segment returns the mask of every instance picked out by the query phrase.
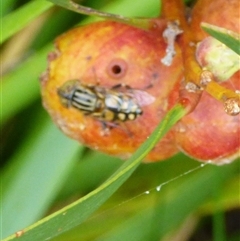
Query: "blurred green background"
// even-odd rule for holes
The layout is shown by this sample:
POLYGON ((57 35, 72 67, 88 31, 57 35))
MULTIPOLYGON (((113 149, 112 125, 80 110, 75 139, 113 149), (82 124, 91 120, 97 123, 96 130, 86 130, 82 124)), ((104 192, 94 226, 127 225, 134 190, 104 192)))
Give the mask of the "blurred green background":
MULTIPOLYGON (((93 190, 106 180, 123 162, 119 160, 90 150, 69 139, 59 131, 43 108, 41 102, 39 84, 39 76, 45 71, 47 64, 47 54, 53 47, 53 41, 55 37, 77 24, 94 20, 82 15, 54 6, 49 2, 42 0, 27 1, 13 0, 8 0, 1 3, 2 30, 1 43, 1 69, 2 73, 1 84, 1 207, 1 239, 26 227, 82 197, 93 190)), ((183 154, 179 154, 169 160, 152 164, 142 164, 135 172, 107 202, 85 222, 63 234, 52 239, 56 241, 71 241, 86 240, 109 241, 126 240, 130 241, 189 240, 196 241, 201 240, 237 241, 240 237, 240 207, 239 159, 228 165, 219 167, 208 165, 201 167, 201 163, 191 159, 183 154), (162 184, 160 191, 155 188, 162 184)), ((160 10, 158 0, 137 0, 133 1, 121 0, 82 0, 83 5, 126 16, 133 16, 156 17, 160 10)))

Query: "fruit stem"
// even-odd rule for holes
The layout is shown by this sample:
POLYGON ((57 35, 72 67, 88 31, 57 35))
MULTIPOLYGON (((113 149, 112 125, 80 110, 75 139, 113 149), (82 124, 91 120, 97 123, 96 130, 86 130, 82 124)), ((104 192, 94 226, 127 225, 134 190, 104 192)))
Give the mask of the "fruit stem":
POLYGON ((180 28, 184 33, 179 36, 177 40, 182 50, 182 56, 184 68, 185 83, 183 87, 180 91, 180 97, 179 102, 184 104, 186 108, 190 111, 194 110, 200 98, 202 91, 199 85, 199 77, 202 71, 201 67, 200 67, 195 58, 196 44, 194 40, 194 37, 190 30, 189 26, 184 15, 185 11, 185 7, 183 1, 179 0, 162 0, 162 16, 170 21, 174 21, 178 23, 180 28), (188 83, 194 83, 196 91, 192 89, 190 91, 187 87, 188 83))
POLYGON ((211 72, 207 70, 203 70, 201 74, 200 83, 202 88, 203 88, 212 96, 216 99, 222 102, 223 102, 225 112, 230 115, 236 115, 240 113, 240 95, 239 91, 234 92, 234 91, 228 89, 220 85, 215 81, 214 76, 211 72))
MULTIPOLYGON (((220 101, 224 104, 226 113, 232 115, 237 115, 240 111, 235 111, 240 109, 240 93, 235 92, 222 86, 215 81, 213 74, 209 71, 203 70, 197 62, 195 57, 196 47, 197 42, 194 36, 194 34, 190 29, 189 25, 185 17, 185 7, 183 1, 179 0, 162 0, 162 16, 170 21, 175 21, 179 22, 179 27, 183 30, 183 34, 179 35, 179 40, 178 42, 181 47, 183 60, 185 80, 186 85, 189 83, 194 83, 198 89, 196 95, 202 95, 199 91, 204 90, 216 99, 220 101), (229 103, 229 102, 233 103, 234 107, 230 108, 226 108, 226 102, 229 103), (229 109, 234 109, 234 111, 229 111, 229 109), (206 82, 206 78, 208 79, 206 82)), ((195 109, 194 108, 198 102, 194 101, 189 104, 193 106, 189 109, 191 110, 195 109)), ((181 94, 182 93, 180 90, 180 102, 187 97, 185 92, 184 98, 181 94)), ((188 99, 191 100, 191 98, 188 99)))

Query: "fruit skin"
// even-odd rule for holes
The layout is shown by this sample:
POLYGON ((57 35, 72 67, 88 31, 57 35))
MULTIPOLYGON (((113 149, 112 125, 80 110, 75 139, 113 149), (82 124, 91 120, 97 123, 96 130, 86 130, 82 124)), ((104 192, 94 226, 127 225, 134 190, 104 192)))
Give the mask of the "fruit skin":
MULTIPOLYGON (((196 109, 191 113, 183 118, 176 126, 176 140, 180 150, 196 159, 204 161, 211 161, 217 164, 229 162, 239 155, 240 141, 240 116, 231 116, 225 113, 222 103, 217 101, 208 94, 209 93, 204 92, 196 109)), ((226 82, 221 85, 231 89, 234 87, 239 89, 239 74, 237 74, 232 77, 231 82, 226 82)))
POLYGON ((240 33, 240 26, 239 22, 240 16, 240 4, 239 0, 198 0, 195 5, 192 11, 192 16, 190 24, 191 28, 194 32, 194 35, 197 41, 201 41, 202 40, 209 35, 203 31, 200 25, 201 22, 205 22, 214 25, 231 30, 237 33, 240 33))
MULTIPOLYGON (((180 121, 176 127, 176 131, 175 135, 177 144, 180 150, 184 152, 188 155, 196 159, 203 161, 211 161, 216 164, 222 164, 230 162, 240 154, 240 116, 231 116, 225 113, 223 104, 212 97, 204 91, 199 103, 195 110, 180 121)), ((192 17, 191 28, 196 34, 197 39, 204 44, 210 41, 206 42, 208 34, 204 33, 200 28, 200 24, 202 21, 229 29, 239 33, 239 23, 240 19, 239 14, 239 1, 233 0, 228 1, 218 0, 199 0, 193 9, 192 17)), ((220 65, 215 67, 216 80, 221 80, 220 84, 235 91, 240 89, 240 72, 238 71, 224 82, 218 75, 222 71, 222 67, 220 65)), ((210 63, 206 57, 204 60, 203 52, 199 49, 196 56, 202 66, 203 67, 208 68, 211 63, 210 63)), ((211 46, 208 45, 208 54, 211 50, 211 46)), ((205 49, 202 46, 202 51, 205 49)), ((224 61, 223 59, 219 61, 224 61)))
MULTIPOLYGON (((165 21, 155 30, 147 31, 123 24, 111 21, 104 21, 73 29, 59 37, 56 41, 56 46, 57 50, 49 55, 49 64, 47 72, 43 76, 41 82, 41 89, 44 105, 54 121, 65 134, 92 148, 112 155, 116 155, 126 159, 142 144, 155 128, 169 109, 168 96, 174 87, 182 78, 182 62, 180 49, 176 47, 176 55, 171 66, 166 66, 162 64, 160 60, 165 56, 166 44, 162 36, 162 32, 166 26, 165 21), (66 81, 76 79, 85 85, 98 85, 102 87, 110 89, 114 86, 120 84, 128 85, 133 89, 144 91, 156 99, 154 102, 148 105, 142 107, 143 114, 132 121, 127 121, 123 123, 109 123, 113 126, 108 131, 103 128, 103 124, 98 120, 90 116, 84 115, 78 110, 74 108, 67 108, 62 105, 57 94, 57 89, 63 85, 66 81), (116 66, 120 67, 121 71, 116 71, 116 66)), ((155 147, 145 160, 150 161, 162 160, 172 156, 178 151, 175 145, 173 131, 170 131, 155 147)), ((172 103, 177 101, 172 99, 172 103)))
POLYGON ((235 73, 240 70, 240 63, 239 65, 240 57, 234 51, 229 48, 224 44, 214 38, 209 36, 209 37, 204 38, 204 40, 199 43, 197 48, 196 55, 197 60, 200 65, 210 71, 214 76, 216 80, 220 82, 223 81, 227 80, 235 73))

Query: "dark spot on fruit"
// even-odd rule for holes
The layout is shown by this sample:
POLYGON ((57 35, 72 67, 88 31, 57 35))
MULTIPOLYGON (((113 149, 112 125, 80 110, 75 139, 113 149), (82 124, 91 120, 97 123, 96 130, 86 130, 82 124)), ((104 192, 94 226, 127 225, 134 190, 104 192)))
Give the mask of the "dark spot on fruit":
POLYGON ((53 51, 48 54, 48 58, 47 56, 49 62, 53 61, 59 57, 60 56, 60 52, 57 50, 55 51, 53 51))
POLYGON ((125 60, 121 59, 115 59, 111 61, 107 68, 107 72, 110 77, 118 79, 124 77, 127 71, 127 64, 125 60))
POLYGON ((87 55, 85 59, 88 61, 90 61, 92 58, 93 57, 89 55, 88 57, 87 55))
POLYGON ((121 66, 117 65, 113 65, 115 66, 112 66, 112 72, 117 75, 121 73, 122 69, 121 70, 121 66))
POLYGON ((152 75, 153 80, 155 80, 159 78, 159 74, 160 73, 154 72, 152 75))

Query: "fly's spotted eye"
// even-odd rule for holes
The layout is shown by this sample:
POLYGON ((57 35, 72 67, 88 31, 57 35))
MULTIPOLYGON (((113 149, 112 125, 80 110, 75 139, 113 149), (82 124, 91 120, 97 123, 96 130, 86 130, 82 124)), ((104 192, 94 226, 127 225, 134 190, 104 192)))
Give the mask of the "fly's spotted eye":
POLYGON ((113 59, 109 64, 107 68, 107 72, 110 77, 117 79, 121 78, 125 76, 128 68, 128 66, 126 61, 122 59, 113 59))

